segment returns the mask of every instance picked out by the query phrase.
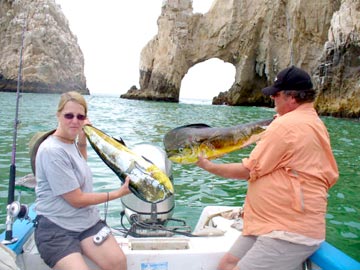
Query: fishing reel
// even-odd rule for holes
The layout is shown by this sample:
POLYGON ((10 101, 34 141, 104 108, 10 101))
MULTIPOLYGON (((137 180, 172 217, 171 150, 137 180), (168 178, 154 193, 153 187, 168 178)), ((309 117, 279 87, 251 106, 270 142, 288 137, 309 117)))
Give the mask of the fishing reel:
POLYGON ((12 227, 16 219, 26 220, 31 221, 31 219, 28 214, 29 214, 29 210, 28 206, 24 204, 20 204, 20 202, 18 201, 13 201, 12 203, 7 206, 6 228, 6 236, 2 243, 6 245, 14 243, 19 239, 12 237, 12 227))
POLYGON ((14 219, 24 219, 28 220, 30 219, 28 215, 29 214, 29 210, 28 206, 24 204, 19 204, 21 203, 17 201, 15 201, 10 204, 10 205, 7 206, 7 215, 14 219))

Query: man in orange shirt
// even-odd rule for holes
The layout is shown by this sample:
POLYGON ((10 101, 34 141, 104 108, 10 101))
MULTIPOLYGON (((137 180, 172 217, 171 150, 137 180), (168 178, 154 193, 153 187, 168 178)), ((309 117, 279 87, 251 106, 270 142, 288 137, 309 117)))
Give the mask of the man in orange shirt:
POLYGON ((297 67, 292 66, 279 72, 273 85, 262 90, 263 94, 269 96, 274 100, 277 116, 267 129, 248 158, 243 159, 241 163, 220 164, 212 162, 199 156, 198 166, 212 173, 222 177, 236 179, 246 179, 248 183, 248 189, 244 207, 244 224, 243 233, 221 260, 217 270, 248 270, 273 269, 282 270, 297 269, 319 246, 321 242, 325 240, 325 217, 327 205, 327 190, 335 184, 339 176, 337 166, 331 148, 329 135, 325 126, 315 111, 313 104, 316 95, 309 74, 297 67))

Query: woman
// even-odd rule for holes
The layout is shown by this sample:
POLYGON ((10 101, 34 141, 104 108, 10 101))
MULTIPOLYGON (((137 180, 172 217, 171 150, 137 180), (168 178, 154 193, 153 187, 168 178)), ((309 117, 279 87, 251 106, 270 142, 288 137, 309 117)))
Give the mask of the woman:
POLYGON ((88 267, 83 258, 82 253, 103 269, 116 269, 123 270, 127 269, 126 258, 115 239, 110 233, 101 244, 95 244, 93 238, 102 228, 106 226, 105 222, 101 221, 97 204, 116 199, 130 193, 128 177, 120 188, 111 192, 93 193, 92 173, 86 162, 87 154, 86 136, 82 130, 83 125, 90 122, 87 117, 87 105, 83 96, 76 92, 68 92, 61 95, 56 116, 58 121, 58 126, 54 133, 45 139, 41 144, 36 155, 36 169, 35 173, 37 181, 36 192, 36 205, 37 219, 35 233, 35 241, 41 256, 47 265, 51 268, 69 270, 73 269, 80 270, 87 270, 88 267))

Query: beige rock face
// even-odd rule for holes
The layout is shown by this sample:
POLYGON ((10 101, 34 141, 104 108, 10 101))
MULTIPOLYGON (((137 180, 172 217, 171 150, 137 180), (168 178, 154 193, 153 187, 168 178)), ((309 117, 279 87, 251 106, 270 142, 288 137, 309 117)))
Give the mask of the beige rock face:
POLYGON ((345 0, 338 11, 334 13, 331 22, 331 26, 328 32, 328 39, 325 44, 323 53, 320 60, 320 64, 315 71, 314 75, 319 89, 319 96, 316 104, 320 113, 343 117, 360 117, 360 2, 357 0, 345 0))
MULTIPOLYGON (((255 0, 216 0, 207 14, 193 14, 192 0, 163 0, 162 12, 158 20, 158 33, 141 52, 140 71, 140 89, 130 89, 122 98, 161 100, 178 102, 181 81, 190 68, 196 64, 212 58, 218 58, 235 66, 236 70, 235 80, 230 89, 226 89, 213 99, 213 104, 244 105, 269 105, 270 101, 261 95, 261 88, 271 83, 280 70, 292 64, 302 67, 315 77, 320 84, 321 94, 317 103, 320 112, 324 114, 336 114, 340 108, 337 104, 341 100, 341 108, 345 108, 341 116, 359 115, 359 103, 350 106, 354 94, 360 91, 353 86, 359 85, 358 59, 359 43, 359 0, 331 0, 255 0), (338 73, 339 79, 318 72, 323 63, 328 49, 324 48, 338 48, 347 52, 342 57, 347 74, 354 83, 345 85, 333 82, 345 79, 344 73, 338 73), (328 98, 329 84, 331 88, 340 86, 349 95, 348 88, 355 93, 346 98, 337 95, 338 100, 328 98), (346 67, 349 63, 345 59, 352 59, 351 68, 346 67), (348 45, 344 46, 344 40, 348 40, 348 45)), ((337 68, 333 61, 332 70, 337 68)))
POLYGON ((86 86, 86 80, 84 74, 84 60, 82 52, 77 43, 77 38, 71 33, 68 22, 61 10, 54 0, 0 0, 0 91, 16 91, 18 75, 20 54, 24 24, 25 26, 23 47, 22 92, 32 92, 61 93, 71 90, 75 90, 85 94, 90 93, 86 86))

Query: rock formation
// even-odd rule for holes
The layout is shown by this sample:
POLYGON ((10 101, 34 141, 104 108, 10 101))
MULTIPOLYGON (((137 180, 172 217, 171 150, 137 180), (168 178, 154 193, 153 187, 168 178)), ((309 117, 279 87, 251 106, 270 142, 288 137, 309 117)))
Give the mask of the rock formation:
POLYGON ((25 24, 25 29, 23 43, 23 53, 22 80, 21 91, 25 92, 50 93, 61 93, 71 90, 75 90, 88 95, 89 91, 86 86, 86 80, 84 74, 84 60, 82 52, 77 43, 77 38, 71 33, 68 22, 60 8, 53 0, 0 0, 0 91, 16 91, 17 87, 20 53, 22 41, 22 35, 25 24))
POLYGON ((319 111, 323 114, 337 114, 343 116, 359 116, 359 81, 359 0, 290 0, 286 1, 282 0, 214 0, 212 7, 206 14, 193 14, 192 0, 168 0, 163 2, 162 11, 158 21, 158 33, 141 52, 140 71, 140 89, 131 89, 121 98, 160 100, 178 102, 180 91, 181 81, 192 66, 212 58, 217 58, 234 65, 236 69, 235 81, 231 87, 213 99, 213 104, 244 105, 270 105, 270 100, 264 98, 260 91, 262 87, 272 83, 277 73, 282 69, 292 64, 299 66, 308 71, 318 83, 320 94, 317 104, 319 111))
POLYGON ((327 41, 324 46, 324 50, 320 62, 314 73, 319 91, 319 95, 316 103, 319 113, 324 114, 343 117, 360 117, 360 1, 356 0, 347 0, 342 3, 339 11, 335 12, 332 18, 327 41))

